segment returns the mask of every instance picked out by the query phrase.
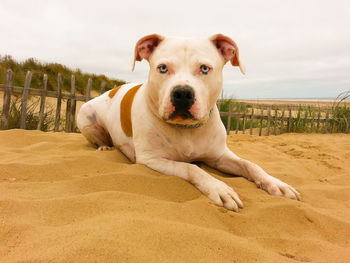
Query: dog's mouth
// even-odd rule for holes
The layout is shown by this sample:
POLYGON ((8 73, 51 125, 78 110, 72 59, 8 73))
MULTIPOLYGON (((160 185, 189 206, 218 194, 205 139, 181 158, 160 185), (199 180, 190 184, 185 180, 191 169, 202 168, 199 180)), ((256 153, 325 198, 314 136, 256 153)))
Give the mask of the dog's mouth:
POLYGON ((188 128, 197 126, 201 126, 201 122, 199 120, 195 119, 193 115, 191 113, 187 112, 188 113, 174 113, 170 115, 168 119, 164 120, 169 124, 174 125, 180 127, 188 127, 188 128))
POLYGON ((182 121, 190 119, 193 120, 195 119, 193 115, 187 110, 180 110, 180 111, 175 109, 175 111, 169 116, 169 120, 178 121, 182 121))
POLYGON ((171 124, 188 125, 197 124, 199 121, 194 114, 195 113, 192 108, 191 105, 175 105, 171 103, 170 105, 169 103, 169 111, 168 109, 169 115, 164 120, 169 123, 171 124))
POLYGON ((210 118, 212 114, 212 110, 210 110, 209 114, 206 119, 200 120, 194 117, 191 113, 187 111, 187 112, 176 113, 175 111, 170 115, 168 119, 164 120, 169 124, 177 127, 186 128, 197 128, 202 126, 207 123, 207 122, 210 118))

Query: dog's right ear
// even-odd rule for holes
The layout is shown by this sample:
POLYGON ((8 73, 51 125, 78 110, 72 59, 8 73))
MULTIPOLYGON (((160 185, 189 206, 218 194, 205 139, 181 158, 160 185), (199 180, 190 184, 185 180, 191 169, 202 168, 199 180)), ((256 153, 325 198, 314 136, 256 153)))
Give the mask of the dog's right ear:
POLYGON ((135 46, 134 57, 132 68, 132 71, 134 71, 135 63, 137 61, 142 61, 142 59, 150 60, 149 59, 150 56, 154 50, 164 38, 163 36, 156 34, 153 34, 145 36, 139 40, 138 41, 135 46))

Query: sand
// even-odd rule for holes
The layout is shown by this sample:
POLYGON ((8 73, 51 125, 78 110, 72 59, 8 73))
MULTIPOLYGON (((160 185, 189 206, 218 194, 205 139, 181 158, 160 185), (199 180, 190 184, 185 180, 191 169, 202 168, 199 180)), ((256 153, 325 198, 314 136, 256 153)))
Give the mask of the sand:
POLYGON ((303 201, 299 202, 280 197, 271 196, 243 178, 231 177, 201 165, 205 170, 234 188, 245 204, 245 208, 238 213, 228 211, 215 205, 190 184, 178 178, 163 175, 138 164, 130 164, 119 151, 101 152, 89 146, 81 134, 47 133, 36 131, 11 130, 0 132, 0 262, 209 262, 350 262, 350 135, 340 134, 286 134, 278 136, 261 137, 238 134, 229 136, 227 145, 239 155, 257 163, 273 175, 293 185, 302 193, 303 201))

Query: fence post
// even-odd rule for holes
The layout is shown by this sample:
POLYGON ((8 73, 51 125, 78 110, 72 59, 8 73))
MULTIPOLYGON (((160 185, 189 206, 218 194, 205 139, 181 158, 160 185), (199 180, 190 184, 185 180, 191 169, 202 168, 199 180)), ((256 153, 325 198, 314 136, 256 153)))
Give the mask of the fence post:
POLYGON ((229 102, 229 110, 227 120, 227 125, 226 132, 227 130, 227 135, 229 135, 231 127, 231 123, 232 109, 232 104, 230 99, 229 102))
POLYGON ((65 122, 65 126, 64 130, 65 132, 69 132, 70 124, 70 120, 71 104, 71 98, 67 99, 66 105, 65 120, 66 120, 65 122))
POLYGON ((75 77, 73 74, 71 77, 71 90, 70 97, 67 101, 66 108, 66 117, 65 132, 69 132, 73 130, 74 129, 75 113, 76 104, 75 97, 75 77))
POLYGON ((39 119, 37 127, 37 130, 41 130, 42 122, 43 124, 44 114, 46 100, 47 90, 47 84, 48 78, 47 74, 44 74, 43 79, 43 88, 40 101, 39 119))
POLYGON ((260 119, 261 117, 260 121, 259 136, 263 135, 262 134, 262 130, 264 115, 264 110, 262 106, 260 106, 260 116, 261 114, 260 119))
POLYGON ((267 128, 266 135, 269 136, 270 132, 270 128, 271 114, 271 107, 269 107, 268 111, 267 124, 267 128))
POLYGON ((70 122, 69 131, 72 132, 75 130, 75 119, 76 107, 75 90, 75 77, 76 76, 72 75, 71 80, 71 97, 70 114, 70 122))
POLYGON ((85 101, 91 100, 90 99, 90 94, 92 86, 92 80, 90 77, 88 80, 86 91, 85 101))
POLYGON ((289 112, 288 127, 288 132, 291 132, 292 120, 292 111, 290 107, 289 108, 289 112))
POLYGON ((11 98, 13 82, 13 71, 10 69, 8 69, 6 73, 6 87, 4 92, 3 101, 3 107, 1 119, 1 126, 0 128, 4 130, 8 129, 9 123, 9 116, 10 110, 11 98))
POLYGON ((319 106, 318 116, 317 121, 317 129, 316 127, 318 133, 319 130, 320 124, 321 113, 321 110, 319 106))
POLYGON ((21 104, 21 110, 20 125, 20 129, 25 129, 26 127, 26 119, 27 103, 29 92, 29 88, 31 83, 32 75, 31 71, 27 71, 25 82, 22 95, 21 104))
POLYGON ((236 127, 235 134, 237 134, 239 129, 240 118, 241 106, 243 104, 239 103, 238 110, 238 115, 236 119, 236 127))
POLYGON ((246 103, 244 107, 243 122, 243 126, 242 130, 243 134, 245 134, 246 124, 246 119, 247 109, 247 105, 246 103))
POLYGON ((285 112, 285 108, 283 108, 281 119, 280 134, 282 134, 284 129, 284 125, 285 119, 284 120, 285 112))
POLYGON ((253 133, 253 129, 252 131, 253 126, 254 114, 254 105, 252 105, 251 119, 250 126, 250 135, 254 134, 253 133))
POLYGON ((56 133, 59 129, 60 121, 61 108, 62 90, 62 76, 59 72, 58 74, 57 85, 58 88, 57 93, 57 103, 56 112, 55 121, 54 130, 56 133))

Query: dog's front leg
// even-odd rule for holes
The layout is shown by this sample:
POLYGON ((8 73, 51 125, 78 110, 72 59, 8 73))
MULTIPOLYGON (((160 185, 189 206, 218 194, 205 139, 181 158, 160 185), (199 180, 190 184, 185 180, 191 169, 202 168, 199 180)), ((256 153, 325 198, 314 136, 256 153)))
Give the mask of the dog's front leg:
POLYGON ((300 193, 291 186, 268 174, 259 166, 247 160, 239 158, 239 157, 226 148, 224 154, 220 158, 206 162, 208 165, 213 167, 223 172, 236 175, 242 176, 256 183, 256 185, 272 195, 280 196, 284 196, 292 199, 301 200, 300 193))
POLYGON ((234 190, 223 182, 211 176, 207 173, 197 166, 192 164, 181 162, 172 161, 167 159, 160 159, 156 158, 158 159, 142 160, 138 159, 138 163, 144 164, 150 168, 159 172, 169 175, 177 176, 190 182, 191 183, 216 204, 220 206, 223 206, 229 210, 238 211, 238 207, 243 208, 242 202, 234 190))

